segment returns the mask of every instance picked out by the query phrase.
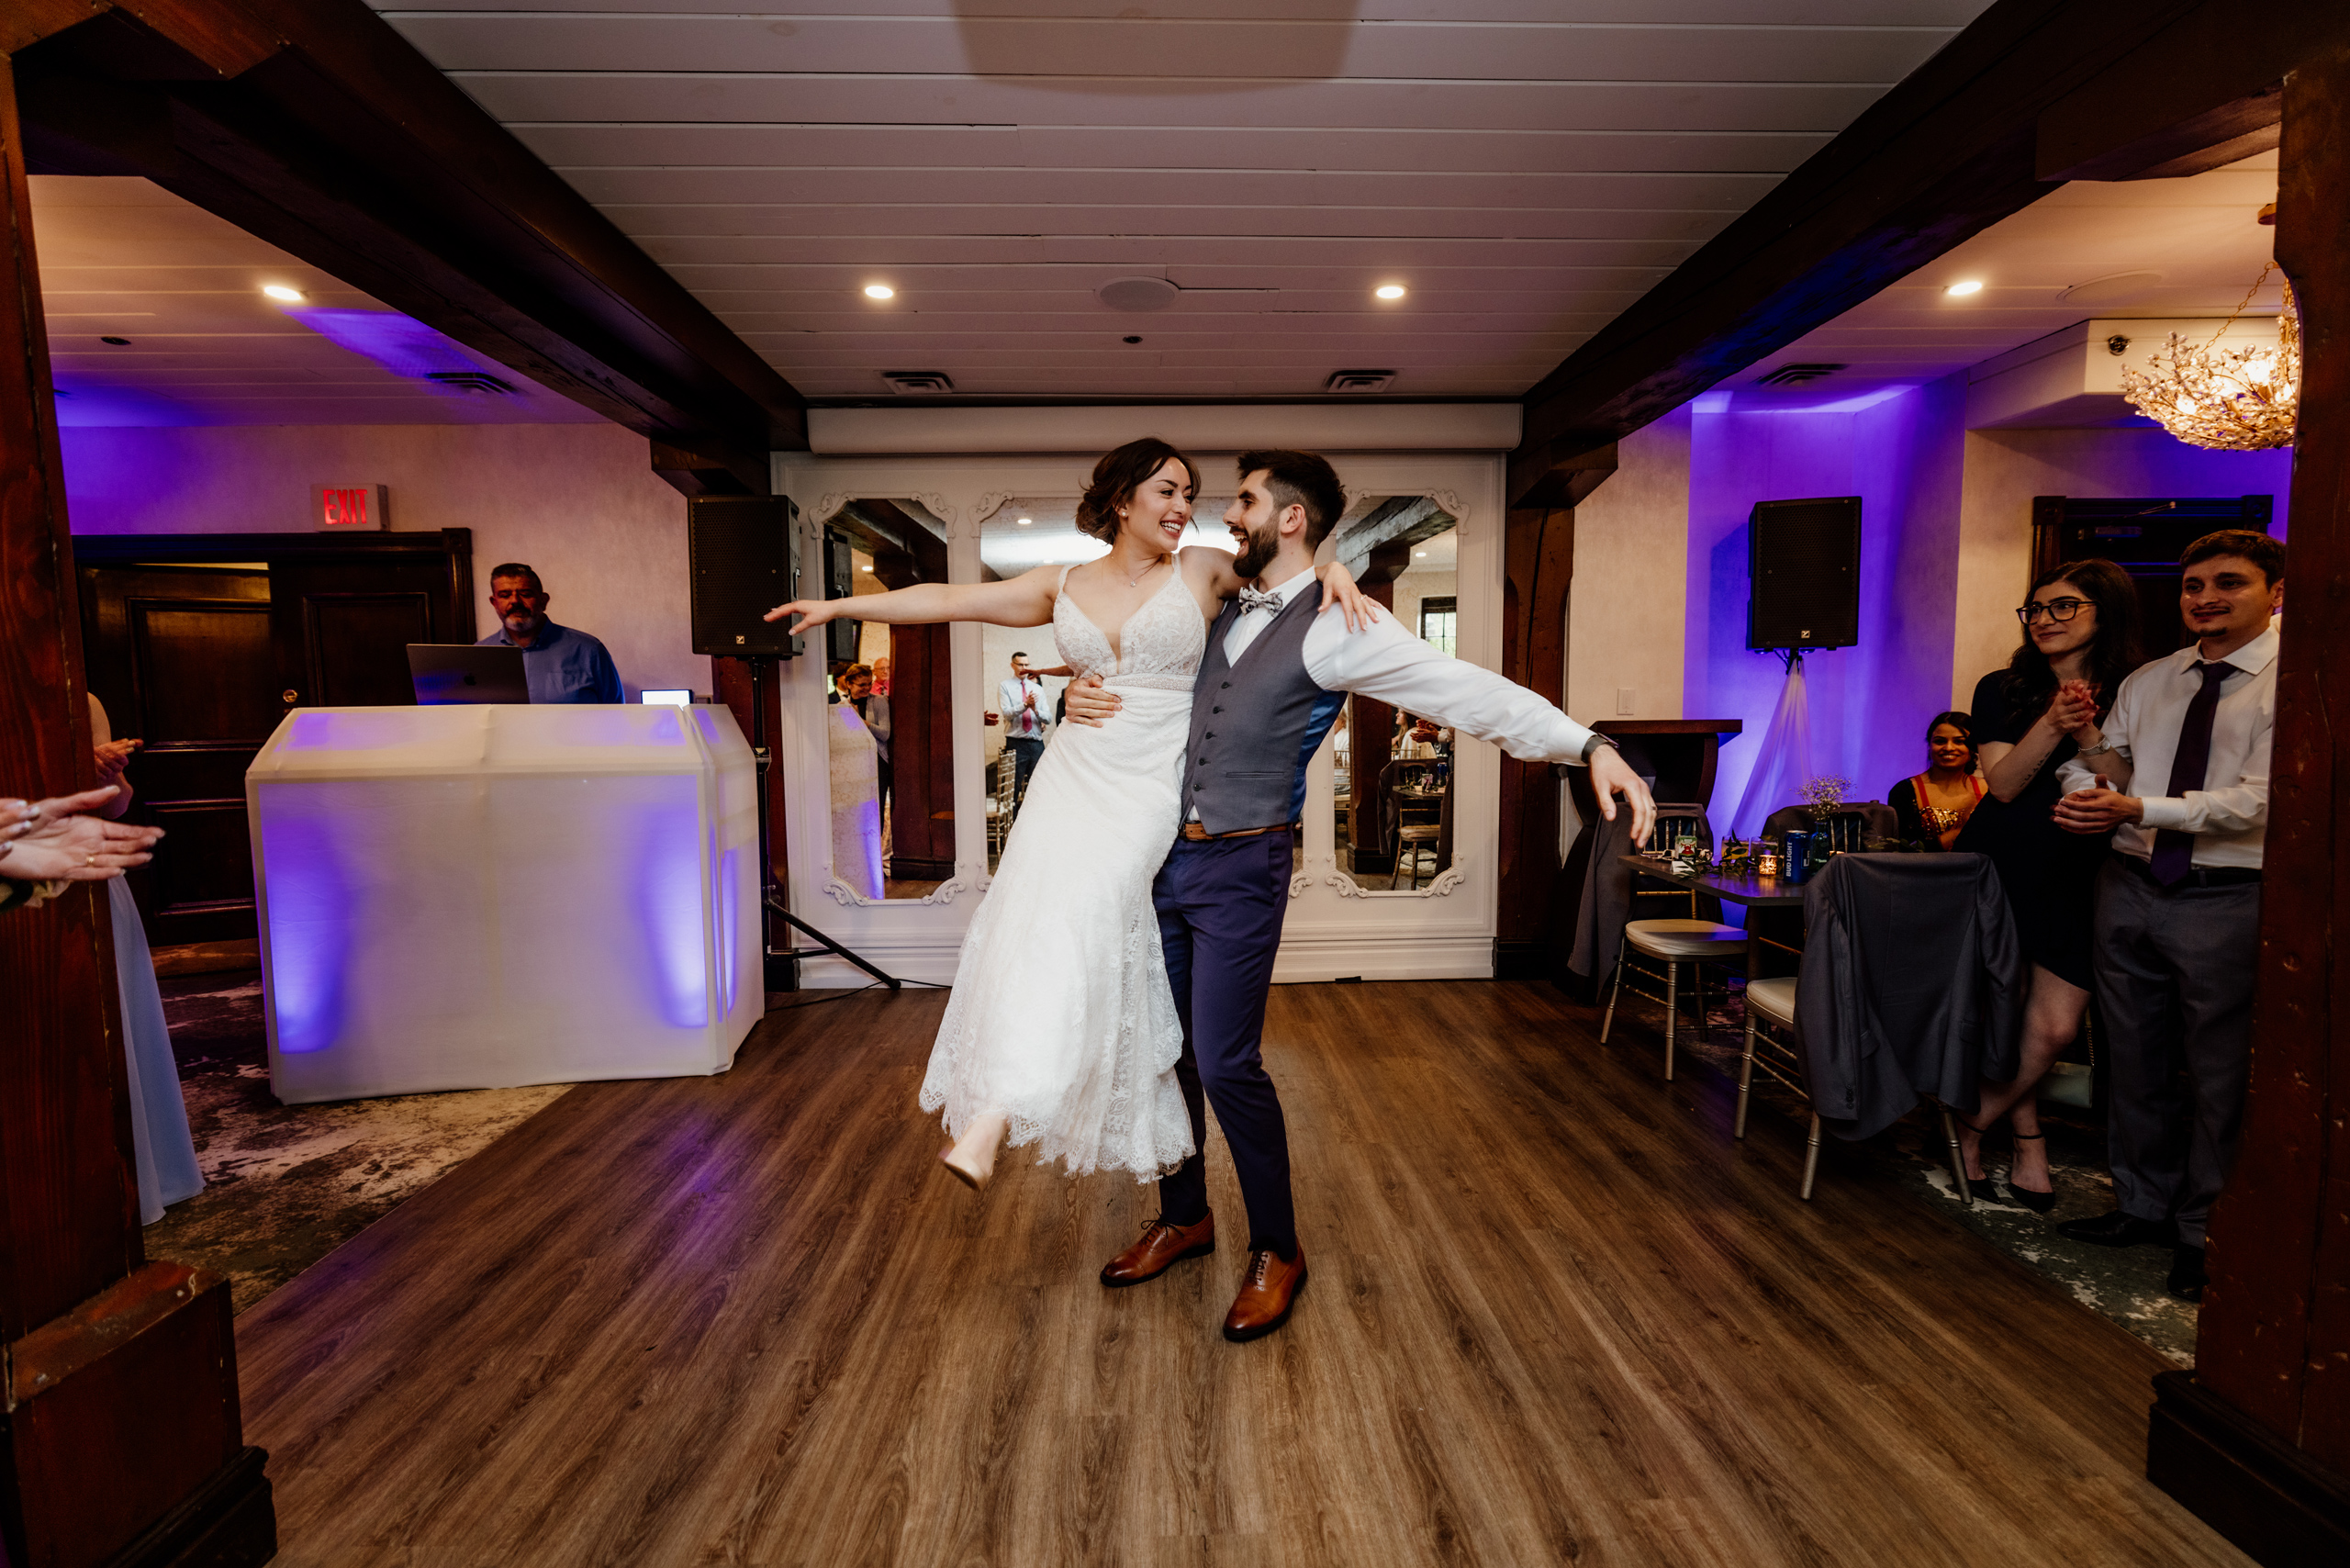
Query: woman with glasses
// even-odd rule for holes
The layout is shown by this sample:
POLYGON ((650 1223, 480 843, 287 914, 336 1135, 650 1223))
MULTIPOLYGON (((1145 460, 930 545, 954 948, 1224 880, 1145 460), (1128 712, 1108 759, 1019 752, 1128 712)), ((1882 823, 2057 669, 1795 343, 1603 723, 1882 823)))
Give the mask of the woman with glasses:
POLYGON ((2007 1187, 2019 1204, 2043 1214, 2055 1204, 2033 1095, 2056 1056, 2076 1035, 2089 998, 2093 886, 2110 838, 2065 833, 2052 820, 2059 796, 2056 770, 2089 742, 2122 680, 2140 663, 2139 601, 2131 577, 2109 560, 2071 562, 2042 575, 2019 610, 2022 643, 2007 667, 1983 677, 1972 699, 1973 728, 1988 792, 1956 839, 1957 850, 1986 854, 1998 872, 2031 970, 2019 1077, 2007 1083, 1986 1082, 1975 1123, 1959 1119, 1968 1180, 1990 1195, 1978 1154, 1982 1135, 2006 1116, 2016 1138, 2007 1187))

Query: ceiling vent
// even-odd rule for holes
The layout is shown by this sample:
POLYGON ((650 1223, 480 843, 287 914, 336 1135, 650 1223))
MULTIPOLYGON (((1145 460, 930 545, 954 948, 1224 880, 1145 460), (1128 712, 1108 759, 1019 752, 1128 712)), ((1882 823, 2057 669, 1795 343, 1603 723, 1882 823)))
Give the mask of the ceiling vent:
POLYGON ((1824 363, 1791 363, 1783 365, 1758 378, 1758 384, 1768 386, 1795 386, 1820 379, 1848 368, 1844 364, 1824 363))
POLYGON ((1130 313, 1145 313, 1164 309, 1174 303, 1181 291, 1179 286, 1163 277, 1130 277, 1112 280, 1102 285, 1095 291, 1097 298, 1109 308, 1130 313))
POLYGON ((881 377, 894 395, 937 395, 951 394, 954 390, 951 379, 946 373, 932 371, 881 372, 881 377))
POLYGON ((1342 370, 1334 372, 1325 380, 1324 390, 1330 393, 1370 393, 1389 390, 1397 374, 1392 370, 1342 370))
POLYGON ((472 396, 515 396, 519 391, 513 385, 494 375, 477 370, 428 371, 422 378, 441 387, 472 396))

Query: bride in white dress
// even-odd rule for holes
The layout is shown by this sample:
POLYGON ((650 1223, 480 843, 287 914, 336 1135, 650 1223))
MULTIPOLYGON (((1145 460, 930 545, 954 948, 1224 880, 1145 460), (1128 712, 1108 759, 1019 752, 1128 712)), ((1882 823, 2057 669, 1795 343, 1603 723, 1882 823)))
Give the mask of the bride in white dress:
MULTIPOLYGON (((1146 438, 1104 455, 1078 510, 1079 528, 1112 544, 1108 555, 1077 567, 1041 567, 1009 581, 981 585, 923 585, 879 595, 781 605, 767 620, 796 614, 795 633, 844 614, 896 624, 968 620, 1022 628, 1051 623, 1063 663, 1075 672, 1099 674, 1124 702, 1115 726, 1063 725, 1033 774, 1018 823, 968 931, 919 1100, 956 1140, 941 1159, 973 1188, 988 1182, 1000 1147, 1037 1145, 1039 1162, 1059 1160, 1071 1175, 1113 1169, 1152 1181, 1193 1152, 1187 1113, 1174 1072, 1182 1044, 1151 897, 1152 881, 1181 823, 1180 767, 1207 623, 1241 584, 1225 550, 1180 544, 1201 481, 1196 465, 1169 443, 1146 438)), ((1351 620, 1369 619, 1348 573, 1325 568, 1325 610, 1339 604, 1351 620)))

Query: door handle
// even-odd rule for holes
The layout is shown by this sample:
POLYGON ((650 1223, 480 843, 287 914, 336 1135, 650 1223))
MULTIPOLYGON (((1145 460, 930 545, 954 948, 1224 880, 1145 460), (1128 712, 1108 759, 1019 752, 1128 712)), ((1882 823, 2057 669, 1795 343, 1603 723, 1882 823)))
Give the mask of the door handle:
POLYGON ((298 699, 298 691, 293 689, 287 689, 281 692, 281 698, 284 702, 290 705, 296 703, 298 699))

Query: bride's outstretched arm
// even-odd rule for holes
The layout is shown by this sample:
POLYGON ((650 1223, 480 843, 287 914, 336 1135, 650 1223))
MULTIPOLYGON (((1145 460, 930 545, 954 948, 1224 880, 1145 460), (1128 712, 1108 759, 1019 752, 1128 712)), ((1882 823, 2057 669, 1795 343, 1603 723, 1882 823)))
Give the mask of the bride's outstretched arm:
POLYGON ((798 615, 788 630, 794 634, 842 617, 902 625, 970 621, 1024 629, 1051 622, 1058 570, 1040 566, 1013 579, 984 584, 923 584, 878 594, 830 599, 797 600, 775 608, 762 618, 769 622, 798 615))

